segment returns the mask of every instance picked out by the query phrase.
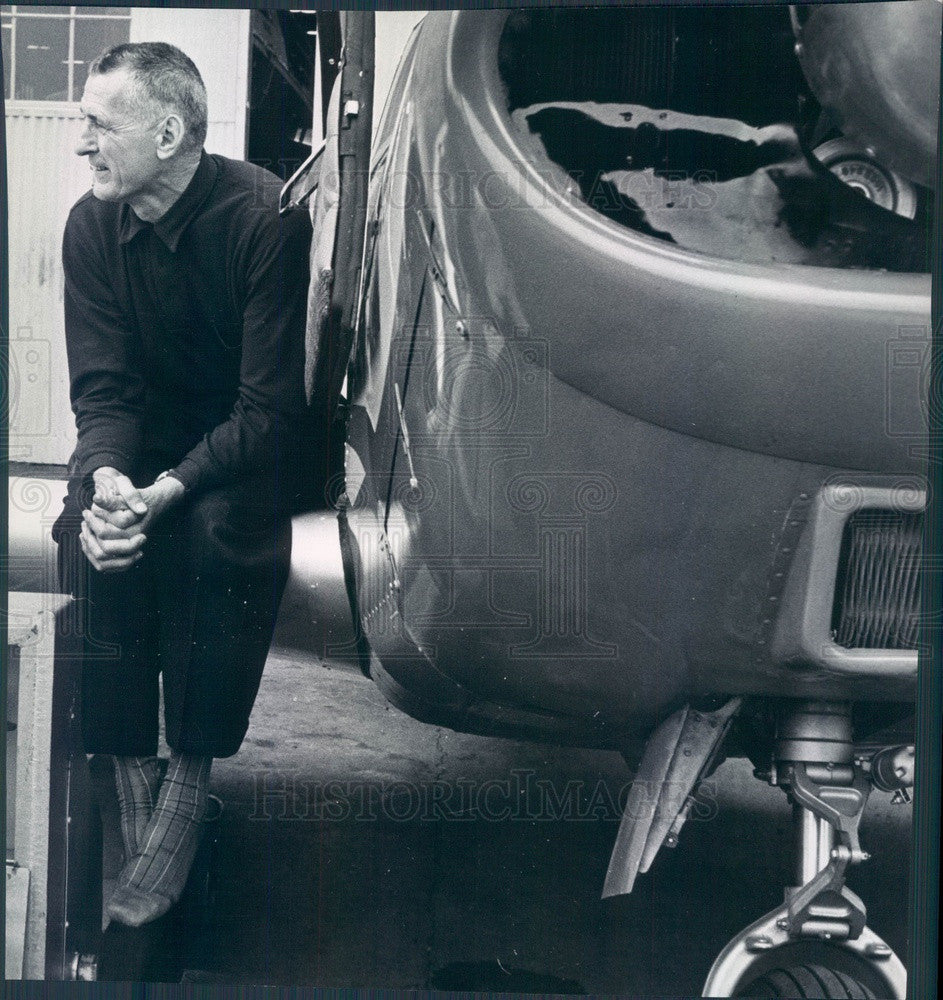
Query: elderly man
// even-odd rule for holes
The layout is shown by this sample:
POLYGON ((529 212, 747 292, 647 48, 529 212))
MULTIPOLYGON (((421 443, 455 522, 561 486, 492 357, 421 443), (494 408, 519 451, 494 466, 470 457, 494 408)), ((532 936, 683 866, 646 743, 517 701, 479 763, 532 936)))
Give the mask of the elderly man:
POLYGON ((137 927, 165 912, 179 898, 195 853, 212 758, 234 755, 245 736, 288 570, 290 518, 303 492, 304 444, 308 427, 303 387, 303 344, 311 226, 304 211, 278 218, 279 179, 258 167, 203 152, 207 123, 206 91, 196 67, 182 51, 162 42, 116 45, 91 65, 82 100, 85 128, 76 152, 89 160, 93 189, 73 206, 64 233, 65 310, 71 393, 78 434, 65 508, 54 529, 63 588, 74 594, 81 618, 82 722, 86 752, 114 755, 126 861, 107 911, 118 922, 137 927), (165 778, 157 760, 159 675, 163 677, 166 739, 172 754, 165 778))

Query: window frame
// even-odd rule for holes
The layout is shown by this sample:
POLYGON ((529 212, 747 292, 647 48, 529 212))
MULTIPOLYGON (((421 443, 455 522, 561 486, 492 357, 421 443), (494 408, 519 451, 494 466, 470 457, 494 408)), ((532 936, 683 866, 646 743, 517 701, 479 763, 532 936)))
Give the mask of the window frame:
POLYGON ((77 5, 61 6, 61 13, 36 12, 34 7, 24 4, 5 4, 2 10, 3 19, 9 18, 9 59, 10 97, 6 99, 7 109, 34 108, 38 106, 73 107, 80 102, 80 96, 72 97, 75 92, 75 66, 85 64, 83 60, 75 61, 75 30, 77 21, 125 21, 128 25, 130 39, 130 25, 133 14, 133 7, 121 8, 127 10, 128 14, 99 13, 103 8, 77 5), (16 97, 16 59, 17 19, 68 21, 68 48, 64 61, 67 66, 67 92, 70 99, 63 101, 16 97))

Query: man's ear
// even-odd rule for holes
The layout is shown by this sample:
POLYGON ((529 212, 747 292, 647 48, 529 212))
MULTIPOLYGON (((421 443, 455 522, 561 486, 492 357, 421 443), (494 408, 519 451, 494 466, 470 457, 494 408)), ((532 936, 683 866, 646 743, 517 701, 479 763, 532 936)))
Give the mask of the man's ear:
POLYGON ((174 155, 178 150, 185 136, 186 128, 180 116, 172 112, 165 117, 160 124, 157 140, 157 156, 161 159, 166 159, 174 155))

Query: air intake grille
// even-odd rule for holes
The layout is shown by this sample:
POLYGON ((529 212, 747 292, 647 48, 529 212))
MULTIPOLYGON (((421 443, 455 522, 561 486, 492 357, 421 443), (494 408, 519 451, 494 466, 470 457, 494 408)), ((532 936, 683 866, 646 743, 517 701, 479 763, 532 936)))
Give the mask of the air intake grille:
POLYGON ((920 572, 922 557, 923 512, 867 509, 859 511, 850 517, 844 531, 836 590, 833 624, 835 642, 844 647, 913 650, 917 645, 920 605, 920 572))

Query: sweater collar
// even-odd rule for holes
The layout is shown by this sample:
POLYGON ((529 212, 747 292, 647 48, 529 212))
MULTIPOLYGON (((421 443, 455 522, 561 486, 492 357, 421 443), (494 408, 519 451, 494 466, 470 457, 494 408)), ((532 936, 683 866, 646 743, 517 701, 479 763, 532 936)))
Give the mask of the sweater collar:
POLYGON ((186 188, 166 213, 154 223, 143 222, 128 204, 122 204, 119 227, 119 243, 128 243, 141 231, 151 227, 171 252, 175 252, 182 233, 200 209, 214 186, 219 169, 215 161, 203 150, 197 169, 186 188))

